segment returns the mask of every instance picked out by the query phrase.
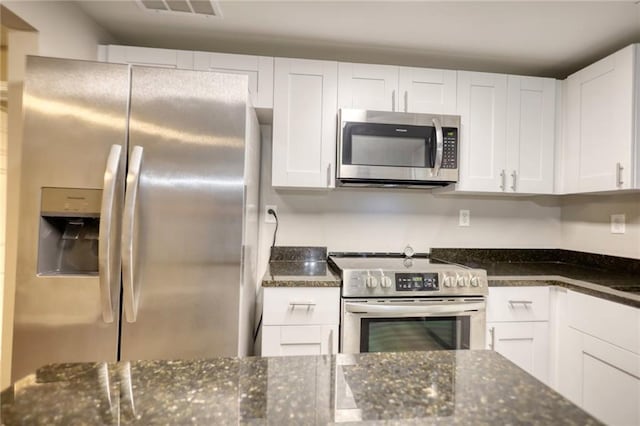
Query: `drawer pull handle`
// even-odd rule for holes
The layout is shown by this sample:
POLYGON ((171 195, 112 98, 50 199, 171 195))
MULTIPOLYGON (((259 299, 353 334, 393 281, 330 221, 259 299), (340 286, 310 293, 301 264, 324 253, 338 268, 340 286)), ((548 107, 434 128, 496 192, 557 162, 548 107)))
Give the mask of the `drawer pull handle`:
POLYGON ((527 308, 534 303, 532 301, 522 300, 509 300, 508 302, 512 309, 514 306, 519 304, 522 305, 526 308, 527 308))
POLYGON ((312 307, 316 306, 316 303, 311 301, 295 301, 289 303, 290 308, 293 312, 293 310, 300 306, 302 307, 306 307, 309 311, 312 307))

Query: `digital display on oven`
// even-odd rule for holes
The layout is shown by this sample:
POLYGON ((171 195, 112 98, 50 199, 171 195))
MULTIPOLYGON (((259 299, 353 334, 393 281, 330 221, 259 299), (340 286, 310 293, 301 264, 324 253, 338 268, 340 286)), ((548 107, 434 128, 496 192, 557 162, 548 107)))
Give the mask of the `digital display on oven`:
POLYGON ((438 273, 395 273, 396 283, 396 291, 437 291, 439 288, 438 277, 438 273))

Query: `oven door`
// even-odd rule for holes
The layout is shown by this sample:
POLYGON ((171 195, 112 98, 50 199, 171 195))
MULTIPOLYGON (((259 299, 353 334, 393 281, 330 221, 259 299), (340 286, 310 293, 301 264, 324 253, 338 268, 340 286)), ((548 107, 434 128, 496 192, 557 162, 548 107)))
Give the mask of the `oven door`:
POLYGON ((485 329, 486 321, 485 302, 483 298, 454 300, 448 299, 435 299, 353 300, 343 299, 342 306, 341 353, 386 352, 424 350, 485 349, 485 329))

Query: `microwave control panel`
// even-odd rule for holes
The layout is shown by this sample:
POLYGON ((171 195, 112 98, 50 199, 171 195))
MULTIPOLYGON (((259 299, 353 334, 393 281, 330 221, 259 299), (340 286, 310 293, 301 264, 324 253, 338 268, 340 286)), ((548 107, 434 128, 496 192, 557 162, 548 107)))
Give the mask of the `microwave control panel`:
POLYGON ((439 291, 438 275, 437 273, 395 273, 395 279, 396 291, 439 291))
POLYGON ((458 151, 458 129, 454 128, 446 128, 446 127, 442 129, 443 131, 443 149, 442 168, 447 169, 457 169, 458 167, 457 161, 458 151))

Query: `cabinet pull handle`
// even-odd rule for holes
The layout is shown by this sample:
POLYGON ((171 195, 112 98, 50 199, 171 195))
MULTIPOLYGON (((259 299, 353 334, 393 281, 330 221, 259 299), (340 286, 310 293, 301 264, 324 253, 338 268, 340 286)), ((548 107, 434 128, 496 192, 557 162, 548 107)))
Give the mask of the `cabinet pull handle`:
POLYGON ((396 93, 395 88, 392 92, 392 112, 394 112, 396 111, 395 100, 395 95, 396 93))
POLYGON ((517 172, 514 170, 511 175, 513 180, 513 185, 512 183, 511 189, 514 191, 516 191, 517 177, 517 172))
POLYGON ((408 91, 405 91, 404 96, 404 111, 407 112, 408 112, 408 91))
POLYGON ((327 166, 327 182, 326 186, 329 187, 331 186, 331 164, 330 162, 327 166))
POLYGON ((618 187, 622 187, 623 186, 622 171, 625 169, 619 161, 616 165, 616 184, 618 187))
POLYGON ((495 327, 491 327, 489 330, 491 339, 490 342, 490 348, 491 350, 495 350, 495 327))
POLYGON ((504 169, 503 168, 500 174, 501 180, 500 188, 503 192, 505 190, 506 186, 506 174, 504 169))
POLYGON ((530 304, 531 306, 533 303, 532 301, 524 300, 509 300, 508 303, 513 309, 514 305, 520 304, 523 305, 528 308, 530 304))
POLYGON ((316 303, 312 301, 294 301, 289 303, 290 309, 293 310, 297 307, 300 306, 306 307, 309 311, 312 307, 316 306, 316 303))

